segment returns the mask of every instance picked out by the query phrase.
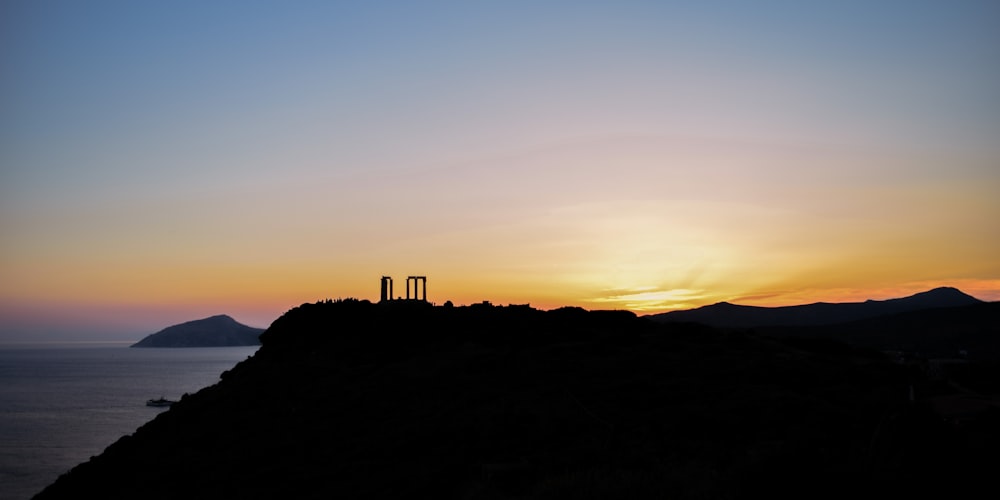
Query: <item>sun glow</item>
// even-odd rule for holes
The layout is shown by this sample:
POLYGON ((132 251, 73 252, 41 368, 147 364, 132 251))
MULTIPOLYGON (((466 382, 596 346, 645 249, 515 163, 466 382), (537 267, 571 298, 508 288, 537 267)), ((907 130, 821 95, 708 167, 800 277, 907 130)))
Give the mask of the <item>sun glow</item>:
POLYGON ((683 309, 700 305, 705 298, 710 296, 703 290, 676 289, 668 290, 658 290, 653 287, 647 289, 629 290, 608 290, 604 296, 590 300, 599 307, 630 310, 639 313, 683 309))

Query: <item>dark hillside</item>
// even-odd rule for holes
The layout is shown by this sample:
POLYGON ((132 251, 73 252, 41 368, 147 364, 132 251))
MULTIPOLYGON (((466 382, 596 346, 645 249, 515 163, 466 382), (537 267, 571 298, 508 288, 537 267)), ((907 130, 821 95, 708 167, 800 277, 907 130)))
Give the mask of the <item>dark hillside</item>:
MULTIPOLYGON (((937 418, 923 402, 908 402, 909 386, 922 383, 919 372, 889 362, 876 353, 805 339, 795 345, 693 325, 663 325, 626 313, 567 308, 544 312, 521 306, 434 307, 418 302, 371 303, 351 300, 302 305, 281 316, 261 337, 262 349, 227 373, 218 384, 186 397, 136 432, 65 475, 39 495, 38 499, 79 498, 704 498, 811 497, 840 498, 849 494, 955 494, 972 487, 997 463, 983 460, 960 429, 937 418)), ((979 432, 977 446, 996 445, 996 433, 979 432)))
POLYGON ((782 337, 805 337, 834 339, 861 347, 886 351, 900 351, 926 358, 966 358, 971 360, 1000 363, 1000 302, 985 302, 973 305, 919 310, 846 323, 816 327, 757 328, 758 333, 782 337))

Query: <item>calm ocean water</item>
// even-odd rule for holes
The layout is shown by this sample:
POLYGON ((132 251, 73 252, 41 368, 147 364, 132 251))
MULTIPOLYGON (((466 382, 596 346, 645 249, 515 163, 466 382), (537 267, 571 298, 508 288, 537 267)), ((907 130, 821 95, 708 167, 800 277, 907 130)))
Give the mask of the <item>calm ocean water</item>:
POLYGON ((131 433, 166 409, 145 406, 146 400, 161 397, 177 400, 185 393, 192 393, 218 382, 220 374, 253 354, 258 347, 184 348, 129 348, 123 344, 115 346, 104 344, 67 347, 0 347, 0 499, 27 500, 74 466, 101 452, 120 437, 131 433))

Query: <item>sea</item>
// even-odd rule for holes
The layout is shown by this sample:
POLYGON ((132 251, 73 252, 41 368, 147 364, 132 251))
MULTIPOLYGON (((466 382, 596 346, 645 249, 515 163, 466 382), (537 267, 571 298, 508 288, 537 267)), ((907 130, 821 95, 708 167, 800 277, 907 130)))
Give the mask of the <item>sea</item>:
POLYGON ((108 446, 169 409, 145 406, 146 400, 163 397, 174 401, 218 382, 222 373, 254 354, 259 347, 165 348, 128 348, 129 343, 98 342, 88 343, 44 345, 0 345, 0 500, 27 500, 75 466, 102 452, 108 446))

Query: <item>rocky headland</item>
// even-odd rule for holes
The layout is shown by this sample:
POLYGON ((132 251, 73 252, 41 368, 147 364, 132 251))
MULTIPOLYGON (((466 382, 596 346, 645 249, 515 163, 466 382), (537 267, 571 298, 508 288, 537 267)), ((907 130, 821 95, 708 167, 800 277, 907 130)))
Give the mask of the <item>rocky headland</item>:
POLYGON ((974 491, 996 473, 1000 413, 989 405, 963 419, 943 417, 931 398, 956 391, 946 380, 928 376, 925 366, 828 339, 784 339, 687 323, 661 323, 623 311, 588 311, 574 307, 543 311, 524 306, 435 307, 424 302, 339 300, 300 305, 277 319, 261 337, 262 345, 255 355, 223 374, 220 383, 184 397, 169 410, 68 473, 38 495, 39 500, 74 498, 707 498, 727 499, 773 497, 842 498, 849 495, 906 497, 955 496, 974 491))

